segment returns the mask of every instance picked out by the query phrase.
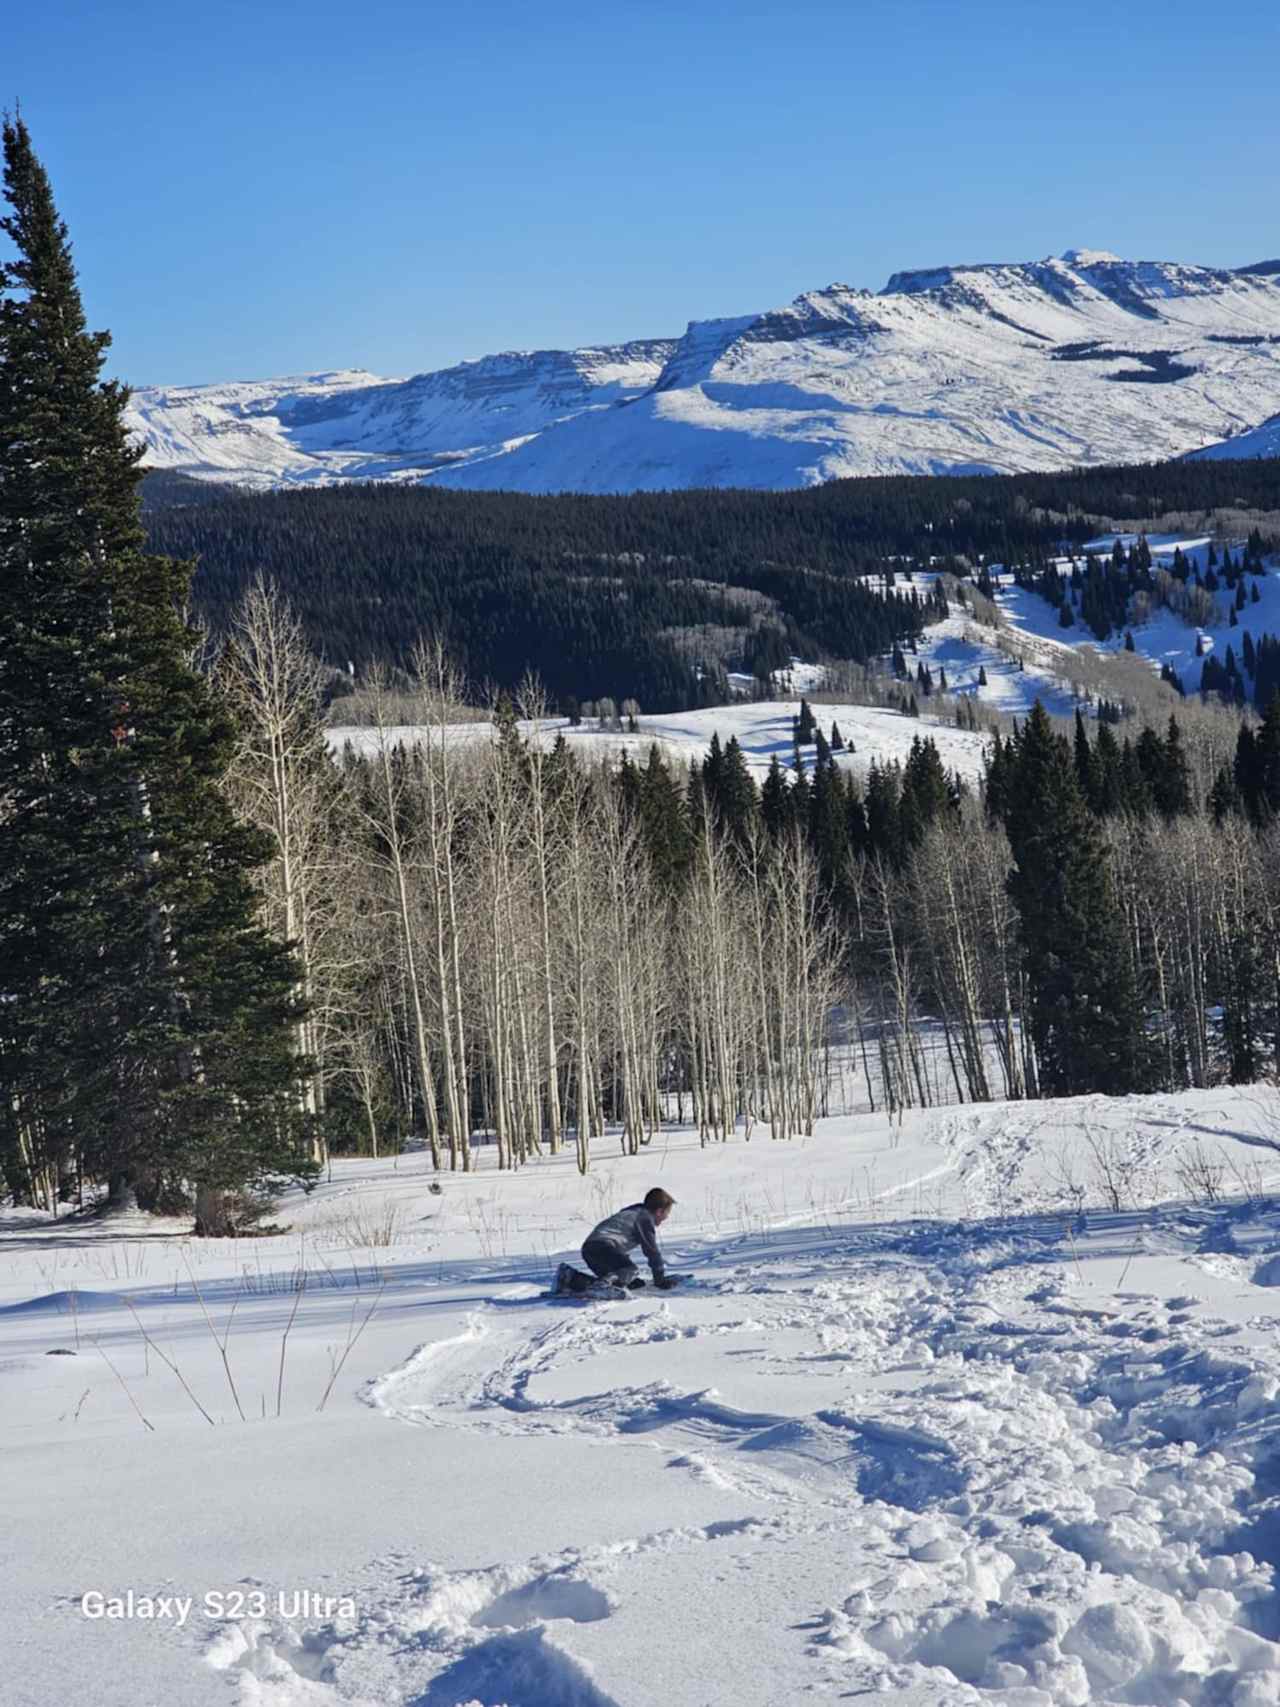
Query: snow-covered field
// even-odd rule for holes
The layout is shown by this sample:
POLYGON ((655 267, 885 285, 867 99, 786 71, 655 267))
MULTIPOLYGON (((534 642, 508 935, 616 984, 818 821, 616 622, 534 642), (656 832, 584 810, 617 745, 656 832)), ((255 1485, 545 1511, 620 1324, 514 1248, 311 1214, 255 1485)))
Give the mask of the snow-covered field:
POLYGON ((1177 1096, 993 1105, 835 1119, 788 1147, 757 1138, 701 1151, 688 1133, 667 1134, 639 1161, 601 1149, 587 1178, 561 1157, 501 1178, 489 1163, 433 1192, 425 1158, 340 1163, 313 1196, 280 1204, 281 1235, 237 1242, 192 1242, 174 1223, 74 1224, 0 1211, 0 1566, 5 1702, 44 1707, 86 1697, 98 1707, 332 1707, 355 1701, 385 1707, 757 1707, 877 1696, 914 1707, 1136 1703, 1245 1707, 1280 1702, 1280 1303, 1280 1097, 1268 1089, 1226 1088, 1177 1096), (693 1287, 611 1303, 555 1303, 540 1296, 553 1268, 598 1216, 659 1182, 679 1199, 663 1241, 693 1287))
MULTIPOLYGON (((637 734, 600 728, 593 718, 574 728, 563 718, 544 719, 538 727, 545 745, 562 733, 571 749, 588 756, 626 752, 640 764, 655 743, 667 761, 683 765, 706 756, 713 736, 718 734, 722 744, 736 736, 755 780, 763 781, 775 754, 786 768, 794 759, 793 721, 799 710, 799 700, 746 702, 703 710, 639 717, 637 734)), ((987 737, 925 716, 914 718, 891 710, 850 704, 818 704, 812 709, 826 737, 835 722, 845 742, 853 745, 838 761, 862 773, 874 762, 905 761, 917 736, 934 739, 944 765, 974 783, 982 773, 987 737)), ((339 752, 349 741, 358 752, 372 751, 379 736, 369 727, 335 726, 325 731, 331 747, 339 752)), ((492 736, 492 725, 484 721, 448 726, 447 738, 461 742, 492 736)), ((398 743, 424 739, 427 731, 419 725, 389 729, 388 737, 398 743)), ((521 723, 521 731, 528 737, 534 725, 521 723)), ((812 760, 813 748, 803 749, 806 762, 812 760)))

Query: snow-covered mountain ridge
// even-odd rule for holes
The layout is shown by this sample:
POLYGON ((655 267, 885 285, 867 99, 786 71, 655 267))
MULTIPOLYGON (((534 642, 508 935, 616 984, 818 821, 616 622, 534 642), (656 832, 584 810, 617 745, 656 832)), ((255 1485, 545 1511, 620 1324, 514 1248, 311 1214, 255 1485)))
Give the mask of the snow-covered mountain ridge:
POLYGON ((761 314, 692 322, 682 337, 566 351, 507 352, 397 381, 352 370, 274 381, 138 390, 130 415, 151 466, 257 486, 356 478, 421 481, 466 488, 600 492, 726 485, 782 489, 853 475, 1020 471, 1178 456, 1275 454, 1280 442, 1280 262, 1262 262, 1236 270, 1123 259, 1102 251, 1073 249, 1038 262, 954 265, 895 273, 878 294, 838 283, 761 314))

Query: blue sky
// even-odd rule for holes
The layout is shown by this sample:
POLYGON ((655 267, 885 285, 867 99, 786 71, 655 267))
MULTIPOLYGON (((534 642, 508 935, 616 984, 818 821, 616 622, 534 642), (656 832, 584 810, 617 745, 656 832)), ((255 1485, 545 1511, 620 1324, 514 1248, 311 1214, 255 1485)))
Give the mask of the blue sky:
POLYGON ((213 381, 354 366, 401 375, 500 349, 560 346, 680 333, 688 319, 757 311, 836 280, 878 289, 896 268, 985 259, 1029 259, 1075 245, 1233 266, 1280 254, 1278 210, 1280 7, 1257 0, 1218 9, 1200 3, 859 0, 508 4, 224 0, 208 8, 145 0, 48 0, 6 15, 0 100, 19 100, 70 227, 91 321, 114 332, 113 370, 133 383, 213 381))

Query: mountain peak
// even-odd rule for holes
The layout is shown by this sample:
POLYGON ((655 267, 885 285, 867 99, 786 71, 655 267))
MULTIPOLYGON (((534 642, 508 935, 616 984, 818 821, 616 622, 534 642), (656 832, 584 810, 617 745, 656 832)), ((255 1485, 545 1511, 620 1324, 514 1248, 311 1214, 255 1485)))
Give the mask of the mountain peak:
POLYGON ((613 491, 698 486, 792 487, 855 474, 1006 471, 1176 456, 1221 442, 1221 455, 1254 455, 1280 447, 1273 424, 1280 401, 1280 267, 1266 261, 1233 271, 1169 261, 1126 260, 1104 250, 1076 247, 1035 261, 980 262, 895 273, 879 294, 833 283, 758 314, 692 322, 683 336, 559 351, 507 352, 395 383, 352 373, 190 390, 146 389, 133 393, 129 420, 152 465, 260 485, 351 479, 427 480, 444 486, 552 491, 613 491))
POLYGON ((1081 266, 1086 267, 1104 264, 1123 264, 1123 258, 1107 250, 1084 248, 1067 248, 1059 258, 1069 266, 1081 266))

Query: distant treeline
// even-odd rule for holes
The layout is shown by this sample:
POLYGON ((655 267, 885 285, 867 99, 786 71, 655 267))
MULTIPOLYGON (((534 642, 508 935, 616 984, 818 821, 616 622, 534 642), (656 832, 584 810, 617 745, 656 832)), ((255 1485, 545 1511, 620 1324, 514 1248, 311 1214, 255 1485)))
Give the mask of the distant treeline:
POLYGON ((929 614, 913 596, 886 590, 886 578, 914 563, 996 560, 1033 572, 1065 545, 1080 547, 1103 519, 1218 510, 1280 511, 1280 462, 1182 462, 1003 477, 899 477, 836 482, 801 491, 700 490, 604 497, 458 493, 427 487, 359 485, 255 495, 157 474, 146 481, 147 523, 153 550, 198 560, 194 595, 203 616, 217 629, 257 575, 267 574, 294 603, 314 650, 337 667, 403 662, 423 631, 440 632, 473 683, 510 687, 533 667, 556 700, 631 697, 649 712, 721 700, 728 669, 763 679, 793 657, 833 656, 865 662, 918 633, 929 614))

